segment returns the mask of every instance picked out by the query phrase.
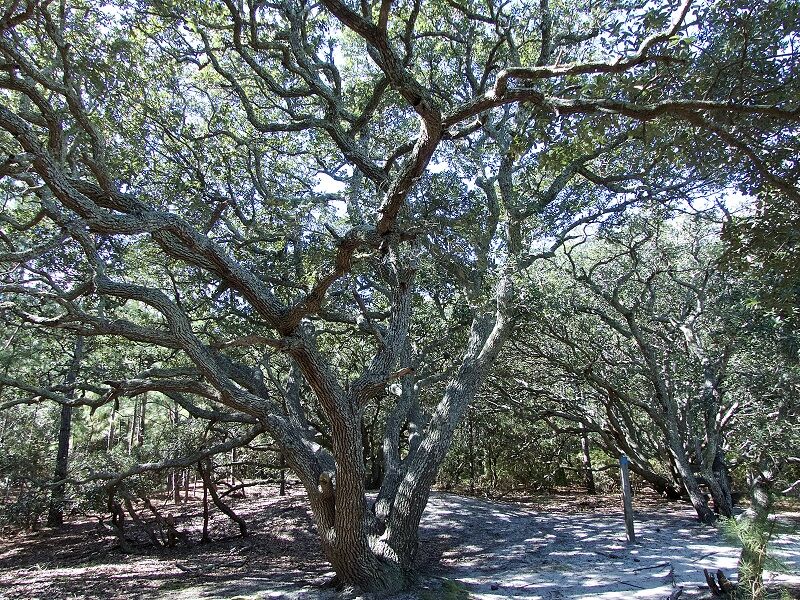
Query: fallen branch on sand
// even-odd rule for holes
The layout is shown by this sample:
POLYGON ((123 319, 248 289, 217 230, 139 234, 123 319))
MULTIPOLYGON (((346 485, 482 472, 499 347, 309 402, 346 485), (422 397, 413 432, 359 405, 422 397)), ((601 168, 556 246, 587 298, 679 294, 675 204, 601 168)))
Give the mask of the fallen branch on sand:
POLYGON ((637 568, 632 570, 634 572, 638 572, 648 570, 657 569, 666 566, 670 565, 670 561, 668 561, 664 562, 658 563, 654 565, 637 568))

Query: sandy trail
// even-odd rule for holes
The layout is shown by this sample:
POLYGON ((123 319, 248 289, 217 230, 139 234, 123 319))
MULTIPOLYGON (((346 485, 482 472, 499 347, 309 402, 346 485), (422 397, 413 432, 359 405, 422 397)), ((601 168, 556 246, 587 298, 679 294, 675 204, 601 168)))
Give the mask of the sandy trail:
MULTIPOLYGON (((420 559, 423 591, 396 596, 396 600, 435 599, 443 578, 459 582, 474 600, 529 599, 642 599, 665 600, 677 585, 684 589, 683 599, 706 596, 701 569, 722 569, 733 575, 739 551, 723 540, 716 528, 700 525, 687 505, 659 503, 645 497, 635 501, 637 544, 627 545, 616 497, 565 496, 511 504, 434 492, 422 521, 420 559)), ((332 600, 336 595, 320 586, 333 575, 321 554, 301 492, 280 499, 268 490, 236 504, 236 510, 247 519, 253 533, 246 538, 230 537, 234 526, 222 516, 216 516, 212 529, 215 543, 127 556, 113 550, 113 542, 86 519, 60 532, 47 532, 0 541, 0 598, 44 598, 52 600, 88 598, 235 599, 332 600)), ((800 532, 778 538, 773 552, 796 573, 800 567, 800 532)), ((182 526, 197 540, 198 517, 196 512, 183 519, 182 526)), ((800 587, 800 576, 769 574, 770 580, 800 587)), ((800 523, 800 514, 786 516, 800 523)))
MULTIPOLYGON (((529 507, 463 498, 434 496, 423 524, 423 539, 446 548, 436 569, 439 574, 463 582, 476 600, 510 598, 541 599, 560 598, 609 600, 624 599, 666 599, 677 585, 684 589, 683 598, 696 597, 705 592, 701 569, 723 569, 729 574, 735 574, 738 550, 723 540, 716 528, 699 525, 689 508, 679 505, 663 505, 636 511, 637 544, 627 544, 621 516, 612 512, 593 510, 590 505, 582 512, 536 510, 529 507)), ((800 535, 780 539, 775 551, 796 570, 800 565, 800 535)), ((800 583, 799 577, 781 576, 780 581, 800 583)))

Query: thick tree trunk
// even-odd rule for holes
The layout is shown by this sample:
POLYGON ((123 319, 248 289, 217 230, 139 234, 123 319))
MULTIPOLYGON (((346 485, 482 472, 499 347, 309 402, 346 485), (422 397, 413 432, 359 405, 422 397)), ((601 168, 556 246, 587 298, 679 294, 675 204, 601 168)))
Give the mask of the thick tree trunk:
POLYGON ((370 592, 391 593, 406 589, 414 583, 414 576, 411 568, 403 568, 395 555, 384 544, 376 543, 363 552, 359 551, 353 552, 354 548, 340 544, 334 547, 323 548, 340 581, 362 592, 370 592))
POLYGON ((415 453, 411 455, 405 475, 397 491, 384 535, 388 543, 397 555, 404 568, 411 569, 417 552, 419 523, 440 466, 445 457, 457 426, 486 376, 487 370, 508 332, 496 326, 488 333, 495 321, 482 317, 474 321, 467 353, 456 375, 447 386, 444 397, 432 416, 424 438, 415 453))
POLYGON ((342 585, 352 587, 364 592, 392 592, 407 588, 411 582, 410 571, 403 568, 398 556, 382 539, 376 536, 375 521, 369 512, 363 492, 365 484, 358 477, 358 469, 346 475, 344 465, 339 463, 335 475, 326 471, 320 475, 318 487, 310 487, 306 485, 312 510, 319 530, 323 550, 342 585), (359 498, 358 488, 362 490, 359 498))
POLYGON ((715 510, 722 516, 731 517, 733 513, 733 504, 731 494, 731 485, 728 477, 726 464, 722 447, 723 439, 723 434, 718 425, 719 412, 722 400, 721 381, 726 368, 729 354, 727 350, 718 362, 714 363, 706 358, 698 344, 698 356, 702 356, 705 370, 705 382, 700 402, 704 410, 704 432, 706 440, 706 454, 698 449, 698 458, 702 461, 701 472, 705 479, 714 502, 715 510))
POLYGON ((731 493, 727 477, 720 477, 717 472, 708 471, 703 474, 703 478, 707 484, 714 504, 715 512, 722 516, 729 517, 733 516, 733 507, 731 493))
POLYGON ((713 510, 709 507, 707 498, 701 489, 698 480, 690 463, 681 433, 682 429, 677 405, 663 380, 658 379, 657 394, 664 409, 663 419, 660 425, 665 435, 674 469, 677 473, 684 488, 687 493, 700 521, 707 524, 714 524, 717 518, 713 510))
MULTIPOLYGON (((354 422, 339 431, 334 426, 334 455, 337 460, 335 479, 332 483, 334 502, 334 520, 322 544, 334 568, 342 581, 366 592, 399 590, 405 588, 409 582, 403 573, 399 562, 389 548, 376 542, 370 543, 369 534, 374 527, 367 510, 365 495, 365 466, 363 460, 363 441, 361 437, 361 428, 354 422)), ((323 490, 326 485, 323 479, 323 490)))
MULTIPOLYGON (((361 422, 363 409, 348 392, 326 386, 325 382, 309 381, 322 404, 336 404, 336 411, 331 410, 332 454, 335 458, 335 470, 320 472, 316 481, 307 477, 301 464, 298 474, 306 487, 325 554, 342 584, 367 592, 392 592, 407 588, 414 580, 414 561, 417 552, 419 523, 439 466, 444 458, 457 425, 486 374, 489 357, 480 354, 490 335, 494 321, 482 318, 476 322, 468 350, 460 369, 448 386, 444 396, 427 425, 424 438, 414 431, 409 440, 410 452, 401 460, 397 450, 400 430, 407 421, 421 424, 410 395, 403 393, 389 419, 394 431, 388 426, 385 447, 386 476, 373 511, 369 510, 365 494, 366 470, 361 422)), ((287 460, 297 468, 298 454, 288 451, 287 460)), ((499 350, 499 343, 495 338, 492 354, 499 350)))
MULTIPOLYGON (((54 473, 54 481, 58 482, 66 479, 68 472, 69 453, 72 419, 72 405, 62 403, 60 413, 60 421, 56 462, 54 473)), ((63 510, 66 488, 64 483, 60 483, 53 488, 48 512, 47 525, 59 527, 63 524, 63 510)), ((73 355, 65 380, 67 391, 65 395, 68 401, 74 399, 74 386, 80 367, 83 351, 83 336, 76 336, 73 355)))
MULTIPOLYGON (((401 386, 394 406, 387 416, 382 443, 382 453, 384 462, 382 483, 374 506, 373 511, 380 524, 384 528, 393 505, 394 499, 407 467, 407 461, 401 460, 400 451, 400 437, 404 424, 408 424, 409 435, 408 439, 409 449, 407 457, 414 454, 417 450, 421 436, 417 432, 418 428, 415 408, 417 399, 417 392, 413 377, 407 376, 401 379, 401 386)), ((411 361, 411 347, 407 342, 401 352, 399 361, 406 362, 411 361)))
POLYGON ((320 447, 303 423, 301 407, 296 405, 297 394, 287 389, 287 418, 272 430, 285 453, 286 459, 305 487, 324 551, 341 584, 366 592, 388 593, 407 588, 414 580, 413 566, 417 551, 419 523, 439 467, 449 448, 454 432, 510 331, 510 321, 506 315, 511 289, 509 281, 504 278, 498 285, 497 310, 483 313, 473 319, 469 341, 460 366, 430 418, 421 417, 415 401, 413 370, 407 352, 408 345, 403 328, 407 331, 410 300, 408 283, 398 272, 397 297, 393 298, 391 326, 379 335, 381 349, 361 376, 343 388, 318 354, 312 327, 302 327, 285 339, 287 350, 317 398, 329 421, 331 445, 330 451, 320 447), (370 399, 385 392, 387 382, 400 377, 404 388, 388 417, 384 439, 385 477, 375 505, 370 510, 366 496, 366 470, 362 424, 365 409, 370 399), (402 430, 409 432, 407 453, 402 457, 399 450, 402 430))

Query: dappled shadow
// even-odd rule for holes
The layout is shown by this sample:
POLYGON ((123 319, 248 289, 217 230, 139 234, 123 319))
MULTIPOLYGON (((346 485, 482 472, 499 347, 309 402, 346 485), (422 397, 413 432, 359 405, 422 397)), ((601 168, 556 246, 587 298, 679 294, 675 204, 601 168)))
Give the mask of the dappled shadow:
MULTIPOLYGON (((699 524, 690 508, 677 504, 661 504, 655 512, 650 504, 639 505, 636 517, 637 544, 627 544, 621 513, 607 510, 589 512, 555 511, 550 506, 545 513, 522 504, 491 502, 473 498, 457 498, 433 494, 423 522, 421 559, 435 574, 459 579, 477 599, 513 597, 524 598, 666 598, 675 586, 684 587, 686 597, 699 594, 704 588, 702 570, 721 568, 734 573, 739 550, 721 540, 717 528, 699 524)), ((784 561, 796 568, 800 563, 798 536, 776 542, 784 561)))
POLYGON ((248 523, 250 534, 245 537, 238 536, 238 526, 214 510, 210 524, 211 543, 201 544, 202 512, 197 502, 181 507, 169 507, 184 512, 176 521, 178 530, 186 532, 191 543, 170 548, 157 548, 151 545, 133 545, 133 553, 125 554, 119 549, 116 539, 98 525, 97 520, 84 519, 57 530, 46 529, 33 534, 22 534, 0 543, 0 597, 7 598, 120 598, 184 597, 187 589, 199 588, 193 597, 203 597, 205 588, 214 589, 213 597, 229 597, 241 594, 243 589, 255 591, 274 588, 283 581, 290 587, 305 583, 316 584, 328 571, 304 496, 299 493, 280 498, 270 489, 263 493, 233 502, 235 509, 248 523))
MULTIPOLYGON (((734 570, 739 551, 722 541, 716 529, 697 523, 690 506, 668 504, 645 497, 635 500, 638 544, 627 545, 617 497, 564 496, 529 502, 498 502, 434 492, 423 518, 418 562, 423 583, 442 576, 465 584, 474 600, 573 598, 611 600, 630 598, 665 600, 675 585, 685 587, 683 598, 699 595, 703 585, 702 568, 734 570)), ((58 532, 47 531, 0 542, 0 597, 7 598, 191 598, 280 598, 288 600, 320 600, 333 598, 333 593, 321 586, 333 575, 322 553, 305 497, 300 489, 283 499, 267 488, 231 504, 247 522, 251 535, 241 538, 235 524, 215 511, 210 530, 213 543, 198 544, 202 519, 198 502, 184 507, 179 527, 190 534, 191 545, 169 549, 138 547, 137 554, 125 554, 113 549, 115 541, 88 519, 75 523, 58 532)), ((800 564, 800 536, 796 533, 776 540, 774 553, 795 570, 800 564)))

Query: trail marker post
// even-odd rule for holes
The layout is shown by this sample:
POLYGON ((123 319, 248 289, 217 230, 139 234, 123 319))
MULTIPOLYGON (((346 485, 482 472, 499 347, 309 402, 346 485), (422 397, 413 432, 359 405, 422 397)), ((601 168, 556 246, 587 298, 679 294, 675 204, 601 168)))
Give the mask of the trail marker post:
POLYGON ((629 465, 629 458, 624 454, 620 456, 620 466, 623 504, 627 541, 630 543, 635 543, 635 537, 633 513, 632 502, 632 491, 630 481, 628 465, 629 465))

